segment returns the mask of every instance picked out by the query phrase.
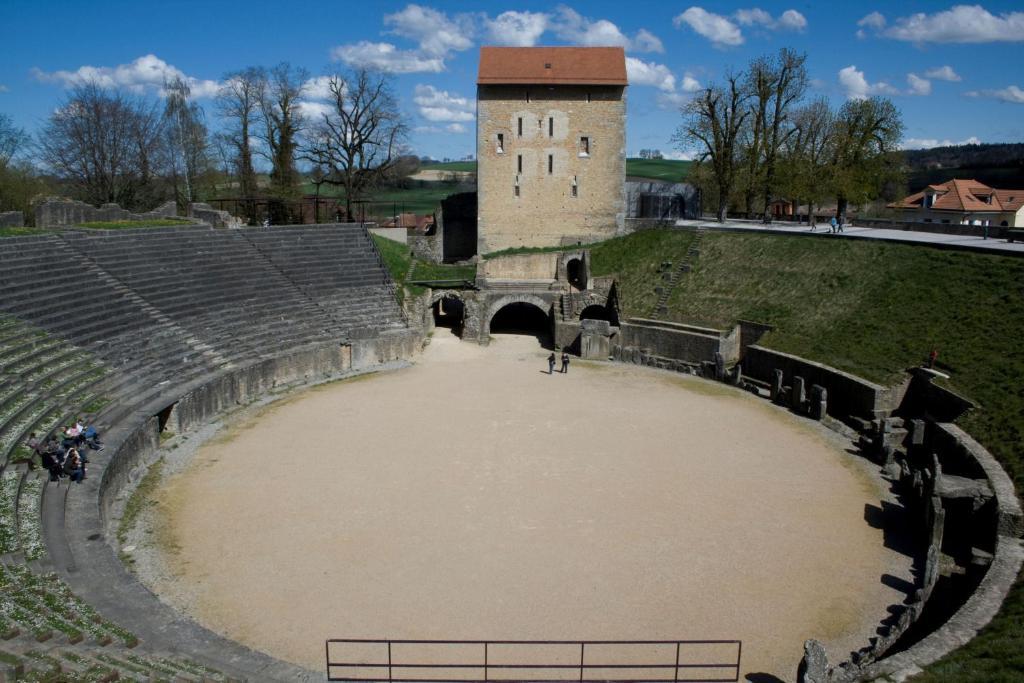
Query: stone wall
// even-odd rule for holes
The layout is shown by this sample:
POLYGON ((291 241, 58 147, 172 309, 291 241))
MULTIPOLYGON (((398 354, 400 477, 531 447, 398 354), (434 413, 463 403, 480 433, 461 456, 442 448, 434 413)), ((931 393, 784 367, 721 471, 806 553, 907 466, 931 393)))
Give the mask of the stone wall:
POLYGON ((553 86, 479 85, 477 147, 479 208, 478 253, 483 254, 512 247, 557 246, 565 243, 563 237, 585 244, 624 232, 625 200, 625 92, 622 86, 553 86), (583 137, 587 137, 589 149, 584 149, 583 137), (498 135, 504 140, 499 150, 498 135))
POLYGON ((113 203, 105 204, 98 208, 82 202, 60 197, 49 197, 35 203, 35 225, 40 228, 71 227, 89 222, 134 221, 140 221, 172 217, 177 215, 176 202, 170 201, 149 212, 143 213, 132 213, 113 203))
POLYGON ((922 221, 903 221, 890 219, 857 217, 852 223, 857 226, 896 230, 926 232, 939 234, 982 237, 986 235, 990 238, 1002 238, 1006 229, 997 225, 984 226, 953 223, 946 224, 938 222, 927 223, 922 221))
POLYGON ((851 415, 867 418, 872 418, 891 411, 898 405, 902 395, 893 393, 890 389, 828 366, 755 345, 750 345, 746 349, 741 362, 744 375, 765 383, 773 381, 773 371, 780 370, 783 375, 783 384, 788 386, 794 377, 802 378, 806 386, 817 385, 824 387, 828 392, 828 414, 838 417, 851 415))
POLYGON ((483 259, 478 264, 478 278, 489 280, 555 280, 558 274, 559 252, 545 252, 547 253, 519 254, 483 259))
POLYGON ((407 243, 414 257, 420 260, 427 261, 433 263, 441 263, 443 260, 443 249, 442 234, 439 227, 438 231, 431 235, 414 234, 407 237, 407 243))
POLYGON ((15 227, 24 227, 24 214, 20 211, 8 211, 6 212, 0 212, 0 228, 15 227))
POLYGON ((242 227, 244 223, 241 218, 236 218, 226 211, 218 210, 205 203, 196 203, 189 204, 188 209, 188 217, 194 218, 215 228, 235 228, 242 227))
POLYGON ((629 180, 625 184, 626 200, 626 218, 641 221, 652 221, 659 222, 667 220, 673 222, 678 219, 699 219, 701 215, 700 194, 695 186, 684 183, 674 183, 653 181, 629 180), (644 206, 644 196, 655 196, 660 198, 660 207, 644 206), (659 208, 663 211, 652 214, 651 208, 659 208))
POLYGON ((612 353, 622 360, 629 362, 637 362, 636 358, 649 357, 653 360, 678 361, 694 365, 713 360, 716 354, 722 350, 723 336, 720 331, 711 329, 653 320, 631 318, 620 324, 617 338, 612 341, 612 353))

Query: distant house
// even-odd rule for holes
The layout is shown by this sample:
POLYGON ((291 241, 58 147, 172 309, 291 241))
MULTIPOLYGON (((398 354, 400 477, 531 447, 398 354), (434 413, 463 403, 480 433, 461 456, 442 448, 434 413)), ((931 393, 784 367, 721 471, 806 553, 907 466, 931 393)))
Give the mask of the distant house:
POLYGON ((992 188, 976 180, 954 179, 942 184, 930 185, 923 190, 887 206, 901 212, 903 220, 916 222, 1013 227, 1024 227, 1024 189, 1016 190, 992 188))

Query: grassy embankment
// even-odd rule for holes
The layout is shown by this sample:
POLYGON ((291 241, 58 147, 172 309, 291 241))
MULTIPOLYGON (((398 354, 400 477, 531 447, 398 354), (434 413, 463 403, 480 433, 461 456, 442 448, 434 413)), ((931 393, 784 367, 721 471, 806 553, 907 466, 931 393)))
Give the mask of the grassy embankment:
MULTIPOLYGON (((939 351, 939 361, 951 375, 951 386, 981 406, 961 419, 961 425, 999 458, 1021 492, 1024 488, 1024 356, 1018 352, 1024 330, 1024 259, 843 239, 737 234, 707 233, 691 274, 684 276, 670 298, 668 319, 722 327, 742 318, 770 323, 777 328, 761 341, 766 346, 826 363, 880 383, 894 382, 904 369, 921 363, 933 347, 939 351)), ((919 680, 936 683, 1024 680, 1024 588, 1019 581, 996 620, 968 645, 931 667, 919 680)), ((592 248, 594 274, 618 273, 626 315, 651 315, 659 263, 686 252, 694 233, 650 230, 606 242, 592 248)))
POLYGON ((159 219, 133 220, 101 221, 87 222, 74 227, 109 230, 149 227, 164 227, 184 225, 190 225, 194 222, 185 218, 161 218, 159 219))

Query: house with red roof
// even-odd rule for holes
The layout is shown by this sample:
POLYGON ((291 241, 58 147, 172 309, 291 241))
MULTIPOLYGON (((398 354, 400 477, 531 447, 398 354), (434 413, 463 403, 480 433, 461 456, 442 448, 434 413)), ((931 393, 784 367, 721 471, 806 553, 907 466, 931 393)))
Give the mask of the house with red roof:
POLYGON ((1007 227, 1024 227, 1024 190, 996 189, 972 179, 953 179, 945 183, 930 185, 923 190, 887 206, 901 212, 903 220, 917 222, 1007 227))

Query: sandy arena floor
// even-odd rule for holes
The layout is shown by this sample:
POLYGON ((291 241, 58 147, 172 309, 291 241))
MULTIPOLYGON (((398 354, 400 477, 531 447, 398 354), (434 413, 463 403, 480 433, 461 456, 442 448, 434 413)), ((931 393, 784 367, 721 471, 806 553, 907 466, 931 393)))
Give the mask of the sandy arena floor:
POLYGON ((878 505, 885 494, 866 463, 844 452, 839 437, 742 392, 704 381, 632 366, 575 362, 567 375, 546 375, 545 351, 530 337, 501 336, 487 349, 463 343, 440 330, 412 368, 312 389, 237 422, 201 448, 189 465, 162 487, 155 509, 164 570, 146 579, 161 597, 217 632, 284 659, 323 671, 324 639, 331 637, 473 639, 743 639, 743 674, 762 673, 793 680, 806 637, 822 638, 835 658, 865 644, 888 607, 904 597, 881 582, 883 573, 909 579, 911 559, 883 547, 882 532, 865 523, 865 504, 878 505))

